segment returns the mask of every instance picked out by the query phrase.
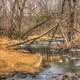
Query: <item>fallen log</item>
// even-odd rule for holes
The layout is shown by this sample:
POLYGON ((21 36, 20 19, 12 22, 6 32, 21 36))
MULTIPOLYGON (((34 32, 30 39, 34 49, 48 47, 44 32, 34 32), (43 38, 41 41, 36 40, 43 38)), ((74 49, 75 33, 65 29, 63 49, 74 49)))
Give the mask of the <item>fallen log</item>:
POLYGON ((21 42, 16 43, 11 45, 8 45, 7 48, 15 46, 18 46, 25 43, 30 42, 29 44, 33 43, 33 42, 47 34, 47 33, 51 31, 55 28, 59 26, 58 22, 57 24, 49 29, 49 30, 38 36, 29 40, 25 40, 21 42))
POLYGON ((26 73, 35 74, 35 73, 40 71, 42 67, 42 63, 43 59, 42 61, 42 56, 38 55, 40 54, 35 54, 25 53, 19 52, 12 50, 11 50, 0 48, 0 76, 7 75, 15 72, 19 72, 26 73))

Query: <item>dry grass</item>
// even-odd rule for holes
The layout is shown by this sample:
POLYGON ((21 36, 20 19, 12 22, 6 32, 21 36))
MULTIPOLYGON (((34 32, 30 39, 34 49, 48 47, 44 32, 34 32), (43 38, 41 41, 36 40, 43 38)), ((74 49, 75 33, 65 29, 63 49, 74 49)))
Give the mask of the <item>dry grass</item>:
POLYGON ((55 63, 56 62, 63 61, 63 57, 62 57, 58 55, 56 56, 49 56, 48 58, 48 62, 54 62, 55 63))
MULTIPOLYGON (((51 38, 47 35, 43 36, 37 39, 37 41, 42 41, 49 40, 51 38)), ((31 40, 40 36, 41 35, 36 35, 34 36, 30 36, 29 35, 28 40, 31 40)))
POLYGON ((34 74, 34 73, 39 71, 42 65, 42 57, 40 55, 36 54, 24 53, 20 53, 19 51, 19 53, 13 50, 1 49, 0 50, 0 75, 4 75, 15 71, 26 73, 29 73, 34 74))
POLYGON ((8 38, 5 37, 3 38, 4 37, 0 38, 0 75, 4 75, 15 72, 15 71, 19 72, 28 73, 35 74, 37 71, 38 73, 41 68, 42 64, 42 56, 38 55, 40 54, 35 54, 25 53, 19 52, 12 49, 10 50, 6 48, 7 44, 11 42, 12 41, 8 38))

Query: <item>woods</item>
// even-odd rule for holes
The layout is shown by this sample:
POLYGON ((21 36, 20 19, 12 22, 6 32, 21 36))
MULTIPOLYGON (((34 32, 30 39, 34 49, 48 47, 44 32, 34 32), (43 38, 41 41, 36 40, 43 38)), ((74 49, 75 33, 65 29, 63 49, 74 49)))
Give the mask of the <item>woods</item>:
MULTIPOLYGON (((50 61, 52 60, 56 62, 56 61, 63 60, 60 58, 63 58, 64 54, 65 51, 66 55, 69 53, 69 49, 71 51, 77 45, 79 46, 80 44, 80 5, 79 6, 80 2, 79 0, 0 0, 0 63, 3 65, 0 65, 0 75, 7 74, 9 69, 10 73, 15 71, 19 71, 24 73, 28 73, 32 74, 38 72, 41 70, 43 63, 43 62, 45 59, 43 55, 40 54, 47 54, 47 58, 49 56, 50 61), (44 51, 39 52, 38 50, 32 52, 32 49, 36 49, 40 48, 44 51), (53 54, 57 54, 57 53, 56 49, 57 50, 60 52, 58 57, 54 57, 56 56, 53 54), (4 67, 6 63, 9 64, 6 68, 4 67), (18 69, 17 63, 19 64, 19 68, 18 69), (51 52, 46 52, 46 50, 49 51, 51 52), (33 65, 31 66, 27 66, 29 65, 33 65), (53 55, 53 57, 50 56, 53 55), (29 64, 28 65, 24 65, 27 64, 29 64), (11 68, 12 70, 12 71, 10 70, 11 68), (61 55, 62 53, 62 56, 59 55, 61 55), (46 48, 47 46, 47 50, 46 48), (59 40, 60 39, 62 40, 59 40), (54 51, 56 52, 53 52, 54 51), (32 60, 29 60, 30 59, 32 60)), ((70 57, 68 56, 69 58, 72 57, 72 54, 70 57)), ((79 47, 78 48, 80 49, 79 47)))
POLYGON ((1 3, 1 9, 0 9, 2 16, 1 14, 1 19, 0 19, 3 23, 3 25, 1 25, 0 30, 0 34, 8 37, 14 39, 20 39, 24 40, 28 38, 30 36, 40 35, 46 31, 47 32, 51 27, 57 23, 58 24, 57 20, 58 22, 59 20, 59 25, 58 29, 54 32, 53 30, 47 33, 47 35, 53 36, 53 33, 57 32, 56 33, 56 34, 61 35, 62 35, 63 38, 64 36, 65 41, 67 46, 69 46, 70 42, 72 45, 72 39, 74 40, 76 38, 73 38, 75 35, 75 33, 79 33, 75 28, 79 26, 79 24, 77 20, 78 20, 77 15, 78 17, 77 13, 79 13, 78 11, 79 5, 77 5, 79 1, 77 0, 70 0, 72 1, 64 0, 60 0, 59 2, 56 0, 54 1, 52 0, 52 2, 47 0, 42 0, 40 1, 36 0, 35 2, 33 1, 29 2, 28 0, 11 0, 13 1, 9 0, 5 1, 6 0, 2 0, 1 3), (56 3, 54 6, 54 2, 56 3), (66 11, 63 10, 66 9, 66 11), (64 31, 65 29, 65 33, 64 31))

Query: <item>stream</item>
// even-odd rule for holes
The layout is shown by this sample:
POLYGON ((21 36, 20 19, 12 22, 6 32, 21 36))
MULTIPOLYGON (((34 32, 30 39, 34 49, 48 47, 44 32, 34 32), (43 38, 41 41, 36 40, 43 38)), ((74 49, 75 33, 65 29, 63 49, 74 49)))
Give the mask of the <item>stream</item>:
POLYGON ((75 60, 73 64, 67 63, 68 64, 61 63, 57 63, 53 64, 55 63, 50 63, 48 68, 46 68, 38 74, 35 76, 34 76, 27 74, 28 75, 24 74, 18 73, 13 76, 7 78, 4 80, 58 80, 56 78, 61 75, 65 74, 66 73, 76 73, 80 72, 80 60, 77 60, 76 62, 75 60))
MULTIPOLYGON (((35 76, 34 76, 27 74, 18 73, 13 75, 13 76, 8 77, 4 80, 58 80, 56 78, 61 75, 65 74, 66 73, 80 73, 80 59, 74 58, 76 59, 69 59, 71 60, 66 63, 64 61, 62 62, 58 62, 52 63, 54 62, 49 63, 47 68, 46 68, 35 76)), ((41 51, 42 47, 49 45, 48 44, 47 40, 46 42, 41 42, 37 43, 37 42, 32 45, 33 52, 40 52, 41 51), (37 51, 38 48, 40 49, 38 50, 37 51), (41 47, 41 49, 40 48, 41 47)), ((57 40, 57 42, 53 41, 51 44, 51 46, 54 45, 59 44, 63 44, 62 38, 61 40, 57 40)), ((21 47, 26 47, 26 45, 21 45, 21 47)), ((42 52, 45 54, 46 52, 46 50, 42 52)), ((52 54, 54 50, 51 50, 52 54)), ((59 54, 58 52, 57 56, 59 54)), ((50 51, 49 49, 48 51, 50 51)))

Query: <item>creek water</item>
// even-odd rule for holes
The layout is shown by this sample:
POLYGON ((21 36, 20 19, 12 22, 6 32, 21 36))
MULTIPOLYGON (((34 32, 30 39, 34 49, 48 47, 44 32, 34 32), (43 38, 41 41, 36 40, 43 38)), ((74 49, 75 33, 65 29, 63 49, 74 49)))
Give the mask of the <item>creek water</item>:
MULTIPOLYGON (((33 76, 28 74, 26 75, 19 73, 13 76, 14 77, 9 77, 5 79, 8 80, 55 80, 56 77, 65 73, 69 72, 73 73, 76 72, 74 73, 79 72, 80 72, 80 59, 76 59, 78 58, 74 59, 72 60, 71 58, 70 61, 69 60, 66 64, 63 60, 63 62, 56 62, 54 63, 52 62, 47 65, 50 66, 44 69, 44 70, 39 73, 34 77, 33 76)), ((40 48, 40 47, 48 45, 48 44, 47 40, 46 42, 43 42, 35 43, 32 45, 33 51, 34 53, 36 50, 36 49, 40 48), (35 51, 34 49, 35 47, 35 51)), ((63 44, 63 41, 61 40, 57 40, 57 42, 53 41, 51 45, 62 44, 63 44)), ((26 47, 26 45, 21 46, 24 47, 26 47)), ((41 49, 39 51, 41 51, 42 47, 41 49)), ((38 50, 36 51, 38 52, 38 50)), ((54 51, 53 49, 52 51, 54 51)))
POLYGON ((9 77, 5 79, 8 80, 57 80, 55 78, 59 76, 60 75, 62 75, 68 72, 72 73, 76 72, 74 73, 79 72, 80 72, 80 60, 75 60, 72 64, 70 63, 65 64, 64 62, 62 63, 54 63, 56 64, 52 63, 49 63, 49 67, 47 68, 46 68, 34 77, 31 75, 27 75, 19 73, 15 74, 13 77, 9 77))

